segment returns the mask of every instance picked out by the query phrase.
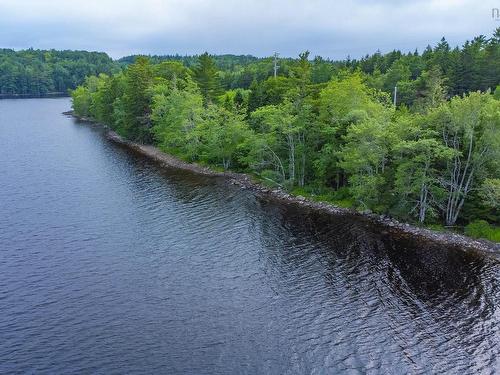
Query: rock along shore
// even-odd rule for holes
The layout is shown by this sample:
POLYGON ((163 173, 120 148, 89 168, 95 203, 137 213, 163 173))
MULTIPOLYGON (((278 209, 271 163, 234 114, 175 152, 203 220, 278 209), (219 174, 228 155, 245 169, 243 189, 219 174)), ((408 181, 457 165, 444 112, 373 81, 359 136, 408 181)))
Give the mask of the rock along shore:
MULTIPOLYGON (((346 215, 381 226, 381 230, 394 236, 411 238, 415 240, 429 241, 439 245, 457 247, 466 250, 470 250, 491 255, 500 261, 500 244, 484 240, 476 240, 463 235, 447 232, 438 232, 404 223, 387 216, 357 211, 352 209, 337 207, 329 203, 313 201, 304 197, 291 195, 280 189, 270 189, 254 181, 246 174, 230 172, 219 172, 196 163, 189 163, 163 152, 151 145, 144 145, 126 140, 115 132, 108 129, 106 135, 107 139, 130 149, 166 167, 179 169, 206 176, 222 177, 229 183, 251 191, 258 195, 279 201, 338 216, 346 215)), ((76 116, 71 110, 62 114, 74 117, 81 121, 95 123, 92 119, 76 116)))

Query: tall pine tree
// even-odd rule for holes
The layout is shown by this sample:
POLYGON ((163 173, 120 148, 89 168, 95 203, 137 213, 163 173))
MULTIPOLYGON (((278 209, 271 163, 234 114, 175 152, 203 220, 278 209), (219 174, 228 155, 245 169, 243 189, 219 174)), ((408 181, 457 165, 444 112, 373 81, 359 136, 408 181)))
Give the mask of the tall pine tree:
POLYGON ((196 81, 199 87, 200 91, 204 98, 205 105, 215 102, 216 97, 221 94, 221 89, 217 72, 217 68, 213 59, 206 51, 204 54, 200 55, 198 61, 198 65, 193 69, 195 81, 196 81))

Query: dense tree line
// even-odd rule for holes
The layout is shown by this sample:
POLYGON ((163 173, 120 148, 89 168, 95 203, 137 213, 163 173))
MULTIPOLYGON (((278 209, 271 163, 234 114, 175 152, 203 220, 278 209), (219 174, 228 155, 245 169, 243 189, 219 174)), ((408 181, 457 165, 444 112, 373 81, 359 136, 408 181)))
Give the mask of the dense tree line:
MULTIPOLYGON (((391 94, 398 85, 398 104, 413 105, 429 89, 428 85, 437 80, 442 84, 445 95, 449 97, 477 90, 485 91, 489 88, 493 90, 500 84, 500 27, 489 37, 479 36, 467 42, 461 47, 452 48, 444 38, 434 47, 429 46, 421 53, 416 51, 405 53, 397 50, 384 54, 377 52, 359 59, 350 59, 334 61, 317 56, 311 61, 311 83, 326 83, 335 75, 344 70, 359 71, 371 77, 365 82, 369 86, 391 94)), ((273 58, 258 58, 247 55, 220 55, 212 57, 217 68, 220 84, 226 90, 238 88, 249 89, 254 81, 260 83, 273 75, 273 58)), ((150 56, 150 61, 154 64, 165 61, 177 61, 192 69, 198 65, 198 56, 166 55, 168 56, 150 56)), ((290 58, 284 58, 279 61, 279 76, 286 77, 293 77, 295 60, 290 58)), ((137 56, 129 56, 118 60, 125 66, 134 62, 137 56)))
POLYGON ((0 49, 0 96, 22 95, 27 96, 42 96, 52 93, 62 93, 67 94, 68 89, 73 89, 83 82, 86 76, 95 75, 101 73, 111 74, 119 70, 119 65, 104 53, 80 51, 35 50, 31 49, 19 51, 8 49, 0 49))
MULTIPOLYGON (((397 104, 411 106, 418 104, 425 91, 430 89, 434 81, 440 82, 447 97, 477 90, 485 91, 490 87, 493 91, 500 82, 500 58, 498 45, 500 40, 500 28, 489 38, 480 36, 468 41, 461 47, 451 48, 444 38, 433 48, 428 46, 420 55, 417 51, 406 53, 396 50, 386 54, 378 52, 360 59, 335 61, 316 56, 311 61, 311 82, 317 84, 327 82, 341 71, 359 71, 370 77, 366 82, 368 86, 392 94, 394 87, 398 87, 397 104)), ((0 50, 0 95, 9 95, 16 94, 42 96, 51 92, 64 92, 82 83, 87 75, 109 74, 134 62, 138 56, 128 56, 114 62, 104 53, 77 51, 34 50, 16 51, 6 49, 0 50)), ((261 83, 273 75, 273 58, 259 58, 248 55, 226 55, 212 56, 221 89, 250 89, 250 86, 261 83)), ((168 56, 150 56, 150 61, 154 64, 170 61, 176 61, 191 69, 195 69, 201 56, 166 55, 168 56)), ((293 77, 295 60, 291 58, 284 58, 279 61, 279 76, 289 78, 293 77)))
MULTIPOLYGON (((258 58, 250 55, 213 55, 211 58, 218 71, 218 79, 222 88, 226 90, 238 88, 248 89, 254 81, 261 82, 273 75, 273 57, 258 58)), ((312 80, 314 83, 327 82, 333 75, 339 69, 347 67, 347 61, 334 61, 317 56, 314 59, 312 75, 312 80)), ((191 56, 171 55, 160 56, 154 55, 148 57, 152 64, 168 61, 174 61, 182 63, 185 66, 192 69, 198 66, 201 56, 195 55, 191 56)), ((279 76, 288 77, 292 74, 291 68, 294 64, 294 58, 279 58, 279 76)), ((122 58, 118 60, 124 67, 134 62, 139 56, 133 55, 122 58)))
MULTIPOLYGON (((469 224, 467 231, 497 240, 500 198, 500 89, 492 90, 499 83, 490 74, 462 72, 462 76, 472 77, 467 90, 448 78, 447 58, 439 57, 442 43, 420 56, 416 54, 402 56, 388 64, 389 55, 383 56, 370 73, 366 67, 374 56, 339 66, 316 58, 311 60, 308 51, 279 64, 287 67, 277 76, 253 77, 250 85, 228 89, 224 84, 224 76, 211 55, 199 55, 197 64, 189 68, 181 62, 169 60, 152 63, 148 58, 138 57, 119 74, 92 76, 72 93, 74 112, 106 124, 123 136, 138 142, 153 143, 165 151, 189 161, 194 161, 220 168, 252 173, 266 183, 336 204, 390 215, 417 223, 452 226, 469 224), (394 84, 401 88, 402 100, 395 107, 390 93, 394 84), (410 68, 404 64, 413 59, 423 64, 410 68), (396 73, 401 68, 404 74, 396 73)), ((498 69, 499 30, 480 49, 481 68, 498 69)), ((263 59, 245 66, 263 65, 272 70, 272 61, 263 59)), ((467 42, 459 54, 472 43, 467 42)))
MULTIPOLYGON (((240 55, 224 54, 222 55, 216 55, 212 57, 215 64, 220 71, 233 71, 245 66, 255 63, 263 59, 248 55, 240 55)), ((166 61, 175 61, 180 62, 185 66, 191 68, 198 65, 198 60, 200 56, 196 55, 180 55, 152 55, 148 56, 149 60, 154 64, 166 61)), ((131 55, 119 59, 118 62, 125 66, 134 63, 139 56, 137 55, 131 55)))

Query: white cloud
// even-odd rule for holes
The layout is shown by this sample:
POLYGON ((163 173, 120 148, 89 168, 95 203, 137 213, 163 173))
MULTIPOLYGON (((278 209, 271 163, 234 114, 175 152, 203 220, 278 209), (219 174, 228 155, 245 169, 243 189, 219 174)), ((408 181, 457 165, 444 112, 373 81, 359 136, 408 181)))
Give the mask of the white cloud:
POLYGON ((491 17, 491 8, 496 4, 469 0, 426 0, 401 2, 394 0, 364 2, 360 1, 338 2, 327 0, 300 1, 296 0, 242 0, 238 1, 224 0, 72 0, 0 0, 0 46, 19 48, 61 48, 103 50, 115 56, 132 53, 195 53, 207 50, 214 53, 249 53, 257 55, 270 55, 275 49, 286 55, 294 55, 307 48, 314 53, 332 57, 359 56, 380 49, 384 51, 399 47, 405 51, 435 43, 444 35, 454 44, 482 33, 488 35, 499 25, 491 17))

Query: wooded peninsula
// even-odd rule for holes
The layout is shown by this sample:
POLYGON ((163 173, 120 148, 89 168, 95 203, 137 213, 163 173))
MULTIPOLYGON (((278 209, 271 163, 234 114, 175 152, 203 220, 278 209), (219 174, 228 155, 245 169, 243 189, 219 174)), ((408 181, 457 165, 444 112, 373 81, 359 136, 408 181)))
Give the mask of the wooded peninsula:
MULTIPOLYGON (((399 51, 382 54, 378 52, 360 59, 336 61, 311 56, 306 50, 296 58, 260 58, 228 55, 212 56, 207 53, 197 56, 131 56, 115 62, 108 62, 71 92, 75 114, 103 123, 128 140, 153 145, 186 161, 200 163, 218 169, 249 173, 265 184, 335 205, 383 214, 436 229, 464 228, 467 235, 500 242, 499 217, 500 195, 500 28, 489 38, 479 35, 459 48, 451 48, 444 38, 436 46, 405 54, 399 51)), ((0 81, 12 76, 4 67, 18 55, 4 51, 0 55, 0 81)), ((70 73, 69 79, 52 83, 58 90, 70 88, 78 78, 70 73)), ((58 78, 59 65, 55 63, 52 74, 58 78)))

